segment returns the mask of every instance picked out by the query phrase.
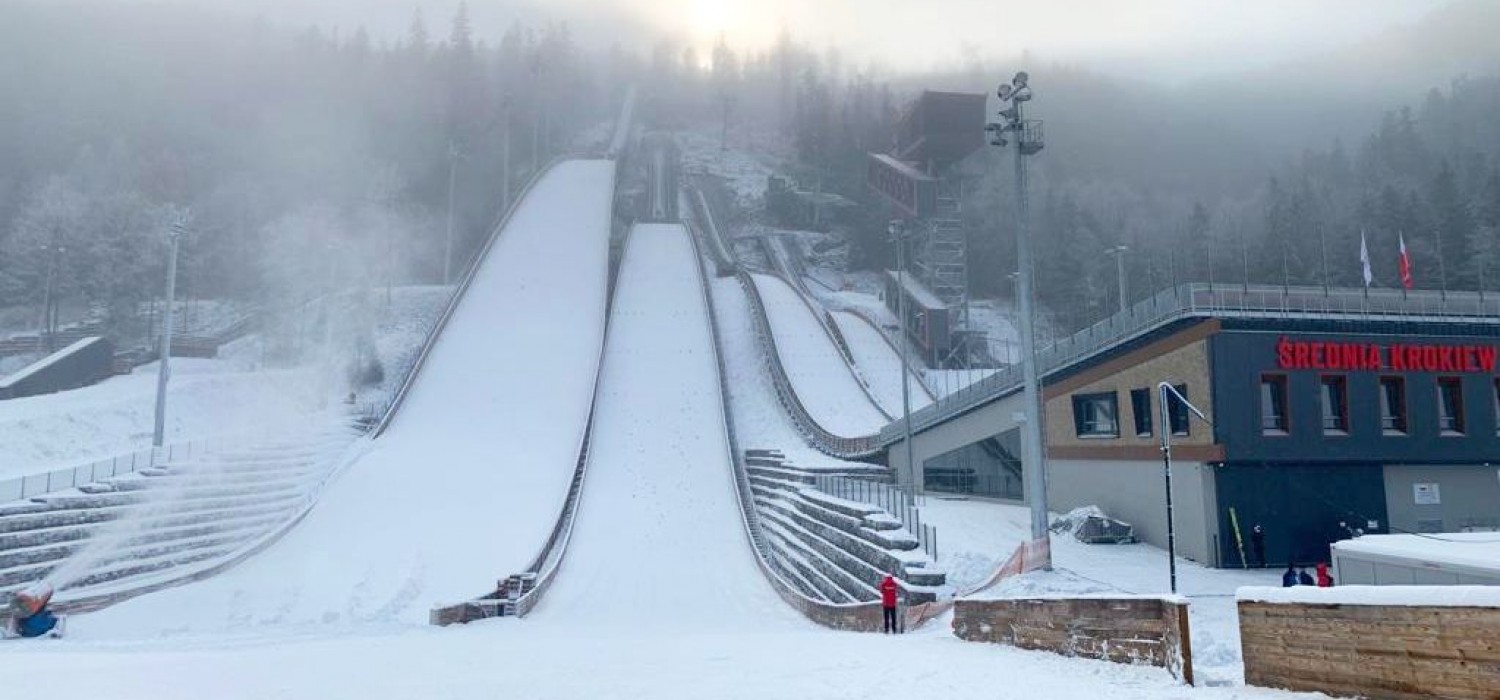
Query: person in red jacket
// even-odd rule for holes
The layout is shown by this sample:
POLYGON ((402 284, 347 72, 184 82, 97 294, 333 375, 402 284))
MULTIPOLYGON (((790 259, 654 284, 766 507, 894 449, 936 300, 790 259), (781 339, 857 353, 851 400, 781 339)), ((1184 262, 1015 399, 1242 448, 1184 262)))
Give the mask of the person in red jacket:
POLYGON ((1316 583, 1318 587, 1332 587, 1334 583, 1333 579, 1328 570, 1328 564, 1320 561, 1316 566, 1316 583))
POLYGON ((897 618, 897 598, 899 586, 891 575, 886 575, 879 586, 884 617, 884 633, 898 633, 897 618))

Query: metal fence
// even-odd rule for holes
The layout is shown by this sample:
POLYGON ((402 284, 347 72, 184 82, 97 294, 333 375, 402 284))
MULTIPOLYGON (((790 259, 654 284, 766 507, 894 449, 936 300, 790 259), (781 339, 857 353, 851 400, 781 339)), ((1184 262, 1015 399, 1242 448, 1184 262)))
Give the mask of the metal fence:
POLYGON ((900 521, 907 531, 917 539, 924 552, 936 562, 938 558, 938 542, 936 526, 922 522, 920 508, 926 497, 900 487, 874 481, 831 475, 816 475, 815 486, 823 492, 843 499, 877 506, 900 521))
POLYGON ((172 444, 157 448, 139 450, 94 461, 81 465, 61 468, 0 481, 0 503, 22 500, 146 469, 180 459, 187 459, 197 454, 239 443, 240 437, 202 439, 172 444))

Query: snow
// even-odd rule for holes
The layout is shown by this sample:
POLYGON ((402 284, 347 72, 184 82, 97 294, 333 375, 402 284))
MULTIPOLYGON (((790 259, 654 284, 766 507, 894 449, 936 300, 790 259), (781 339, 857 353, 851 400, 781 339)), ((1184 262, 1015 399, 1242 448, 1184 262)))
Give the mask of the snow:
POLYGON ((325 634, 426 625, 430 607, 489 591, 496 579, 522 568, 549 533, 572 474, 592 397, 602 344, 613 164, 607 161, 568 161, 551 169, 521 203, 434 347, 396 419, 365 456, 334 479, 305 520, 269 549, 219 577, 140 598, 70 621, 69 635, 82 640, 145 638, 203 639, 246 634, 325 634))
POLYGON ((1273 587, 1242 587, 1237 592, 1237 600, 1251 602, 1332 605, 1348 605, 1422 607, 1475 607, 1500 608, 1500 586, 1469 585, 1419 586, 1372 586, 1354 585, 1323 588, 1313 586, 1273 587))
MULTIPOLYGON (((1010 598, 1054 593, 1162 596, 1170 593, 1165 550, 1144 544, 1118 545, 1090 545, 1077 541, 1070 534, 1052 534, 1053 569, 1005 579, 974 597, 1010 598)), ((1030 516, 1028 507, 984 500, 941 497, 930 493, 920 503, 922 521, 936 526, 939 532, 939 564, 948 571, 948 582, 961 593, 986 580, 1022 542, 1030 538, 1030 516)), ((1244 586, 1279 585, 1279 569, 1211 569, 1180 557, 1177 562, 1178 592, 1189 600, 1195 673, 1206 683, 1233 684, 1243 683, 1235 591, 1244 586)))
POLYGON ((857 315, 846 311, 832 311, 830 315, 845 339, 856 364, 869 384, 870 393, 889 414, 901 416, 903 409, 901 380, 897 377, 904 377, 908 383, 911 410, 915 411, 931 403, 932 398, 920 381, 904 370, 899 353, 876 327, 857 315))
POLYGON ((640 225, 631 234, 621 267, 602 372, 589 470, 572 539, 557 582, 530 617, 552 626, 584 626, 625 631, 642 628, 690 630, 801 629, 810 624, 782 601, 758 569, 738 512, 710 327, 702 296, 694 249, 681 225, 640 225))
MULTIPOLYGON (((0 479, 23 476, 150 447, 153 432, 158 363, 152 362, 127 375, 113 377, 95 385, 71 391, 0 401, 0 473, 0 479)), ((332 395, 325 380, 309 369, 246 371, 240 363, 228 360, 172 358, 165 437, 168 443, 214 435, 250 432, 288 422, 298 422, 317 411, 319 402, 332 395)))
POLYGON ((867 395, 817 317, 795 290, 780 278, 768 275, 751 275, 764 303, 781 361, 799 399, 819 425, 836 435, 852 437, 874 434, 889 422, 867 395))
POLYGON ((722 149, 720 142, 720 134, 715 130, 711 132, 679 132, 676 136, 682 159, 682 167, 685 174, 710 173, 723 179, 734 194, 738 205, 744 209, 758 208, 766 190, 768 178, 773 172, 773 168, 754 155, 735 148, 722 149))
POLYGON ((1500 533, 1448 533, 1428 535, 1409 534, 1367 535, 1334 543, 1334 550, 1341 553, 1362 554, 1413 559, 1419 561, 1462 566, 1500 573, 1500 533))

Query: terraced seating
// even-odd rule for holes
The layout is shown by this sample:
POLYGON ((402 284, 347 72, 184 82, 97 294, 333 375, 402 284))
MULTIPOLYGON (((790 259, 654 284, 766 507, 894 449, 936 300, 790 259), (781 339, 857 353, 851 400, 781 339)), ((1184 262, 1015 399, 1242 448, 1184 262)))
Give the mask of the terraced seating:
POLYGON ((815 489, 816 475, 831 475, 876 480, 889 479, 887 471, 875 465, 851 464, 832 470, 809 470, 789 463, 781 453, 770 450, 746 450, 744 462, 757 510, 774 555, 773 563, 792 585, 808 596, 837 603, 865 602, 879 599, 877 585, 888 571, 895 574, 906 590, 910 604, 933 601, 946 591, 946 575, 920 550, 917 539, 903 529, 901 522, 876 506, 835 497, 815 489))
POLYGON ((276 534, 305 513, 310 498, 338 463, 338 457, 361 432, 341 427, 280 442, 195 455, 79 487, 0 505, 0 592, 18 589, 51 575, 66 563, 79 568, 60 584, 58 605, 165 583, 228 562, 276 534))

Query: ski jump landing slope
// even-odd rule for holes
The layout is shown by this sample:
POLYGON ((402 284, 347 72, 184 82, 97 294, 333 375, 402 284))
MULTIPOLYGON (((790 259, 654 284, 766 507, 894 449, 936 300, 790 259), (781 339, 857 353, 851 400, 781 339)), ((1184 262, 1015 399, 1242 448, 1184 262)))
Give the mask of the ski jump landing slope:
POLYGON ((688 633, 715 630, 807 629, 810 625, 778 597, 759 569, 741 523, 729 457, 711 328, 694 251, 686 228, 676 224, 637 225, 629 239, 619 273, 603 367, 587 477, 570 546, 553 588, 527 620, 528 624, 620 632, 671 629, 688 633))
POLYGON ((510 571, 520 570, 548 536, 570 482, 593 397, 604 334, 614 164, 609 161, 565 161, 546 172, 518 205, 432 350, 394 422, 365 455, 330 484, 306 519, 268 550, 216 578, 150 595, 71 621, 70 636, 104 638, 186 634, 238 634, 250 628, 318 629, 376 625, 425 625, 432 605, 466 598, 510 571))
POLYGON ((903 413, 901 377, 906 378, 911 408, 914 411, 932 403, 933 399, 919 379, 903 369, 899 351, 869 322, 849 311, 831 311, 830 314, 846 341, 855 362, 870 385, 871 393, 886 412, 899 417, 903 413))
POLYGON ((858 437, 877 433, 890 421, 870 399, 817 317, 793 288, 781 278, 763 274, 751 274, 752 278, 765 306, 782 364, 799 399, 813 419, 827 431, 842 437, 858 437))

